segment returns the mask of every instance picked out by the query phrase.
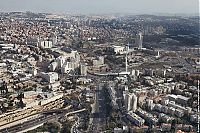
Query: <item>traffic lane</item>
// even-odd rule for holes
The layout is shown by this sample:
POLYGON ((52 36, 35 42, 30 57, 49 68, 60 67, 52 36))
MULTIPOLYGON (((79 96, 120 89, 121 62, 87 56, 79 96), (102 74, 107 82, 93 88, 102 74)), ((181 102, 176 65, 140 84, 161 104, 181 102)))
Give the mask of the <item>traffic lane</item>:
POLYGON ((53 115, 49 115, 44 117, 42 117, 38 119, 34 119, 27 122, 22 123, 9 128, 4 129, 0 130, 1 133, 9 133, 7 132, 11 133, 14 133, 19 132, 24 130, 38 125, 44 123, 48 122, 50 120, 55 119, 59 117, 64 116, 63 114, 61 115, 56 115, 58 116, 53 115))
POLYGON ((40 124, 44 122, 45 121, 49 120, 50 117, 45 117, 43 118, 42 118, 38 120, 37 119, 33 120, 20 124, 17 125, 6 129, 4 131, 0 131, 0 132, 4 133, 5 131, 5 133, 10 132, 8 133, 13 133, 17 132, 22 131, 29 128, 40 124))

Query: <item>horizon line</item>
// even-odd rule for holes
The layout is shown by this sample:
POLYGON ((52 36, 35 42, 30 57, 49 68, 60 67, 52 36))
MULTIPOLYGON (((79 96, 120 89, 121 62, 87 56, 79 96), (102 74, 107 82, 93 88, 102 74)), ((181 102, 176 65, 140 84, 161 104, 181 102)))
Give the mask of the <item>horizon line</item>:
POLYGON ((42 14, 50 14, 61 15, 68 14, 83 15, 149 15, 162 16, 160 15, 169 16, 200 16, 200 14, 198 13, 166 13, 162 12, 164 13, 158 13, 160 12, 156 13, 132 13, 126 12, 128 13, 124 12, 118 12, 102 13, 89 13, 73 12, 75 11, 71 12, 68 11, 64 12, 45 12, 29 11, 0 11, 0 13, 25 13, 29 12, 37 14, 41 13, 42 14))

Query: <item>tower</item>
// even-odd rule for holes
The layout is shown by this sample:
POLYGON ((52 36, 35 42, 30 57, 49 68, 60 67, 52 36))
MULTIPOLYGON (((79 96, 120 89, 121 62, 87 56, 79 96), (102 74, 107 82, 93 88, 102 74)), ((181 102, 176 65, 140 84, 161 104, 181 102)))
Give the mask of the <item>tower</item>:
POLYGON ((126 47, 126 53, 125 62, 126 72, 128 72, 128 54, 129 48, 129 44, 127 44, 126 47))
POLYGON ((138 44, 138 48, 141 49, 142 49, 143 37, 142 33, 141 32, 137 34, 136 37, 136 42, 135 40, 136 44, 137 46, 138 44))

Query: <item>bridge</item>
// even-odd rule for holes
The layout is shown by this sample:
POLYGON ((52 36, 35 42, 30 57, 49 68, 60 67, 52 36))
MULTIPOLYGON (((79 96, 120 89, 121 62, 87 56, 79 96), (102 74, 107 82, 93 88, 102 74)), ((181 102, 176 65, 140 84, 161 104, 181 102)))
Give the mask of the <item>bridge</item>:
POLYGON ((65 116, 68 117, 66 116, 70 115, 82 112, 86 111, 85 107, 84 109, 79 110, 67 113, 65 116))
POLYGON ((111 73, 93 73, 94 75, 99 76, 115 76, 126 75, 130 75, 130 72, 123 72, 117 73, 113 73, 109 72, 111 73))
MULTIPOLYGON (((51 110, 50 110, 42 112, 44 114, 57 113, 61 113, 66 112, 69 110, 67 109, 53 109, 51 110)), ((79 110, 67 113, 66 115, 69 115, 82 112, 87 110, 85 109, 85 107, 84 109, 79 110)))

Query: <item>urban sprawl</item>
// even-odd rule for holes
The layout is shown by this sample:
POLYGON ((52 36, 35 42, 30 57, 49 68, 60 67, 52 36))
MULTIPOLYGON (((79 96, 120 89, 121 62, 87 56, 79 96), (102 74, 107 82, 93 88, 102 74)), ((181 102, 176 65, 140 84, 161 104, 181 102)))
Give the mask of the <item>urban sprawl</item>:
POLYGON ((198 125, 199 119, 199 91, 200 69, 199 24, 199 17, 175 16, 131 15, 114 14, 106 15, 87 15, 67 14, 61 15, 55 14, 24 12, 13 12, 9 13, 0 13, 0 133, 16 133, 21 132, 33 133, 37 132, 66 133, 97 133, 101 132, 112 133, 152 133, 197 132, 199 129, 198 125))

